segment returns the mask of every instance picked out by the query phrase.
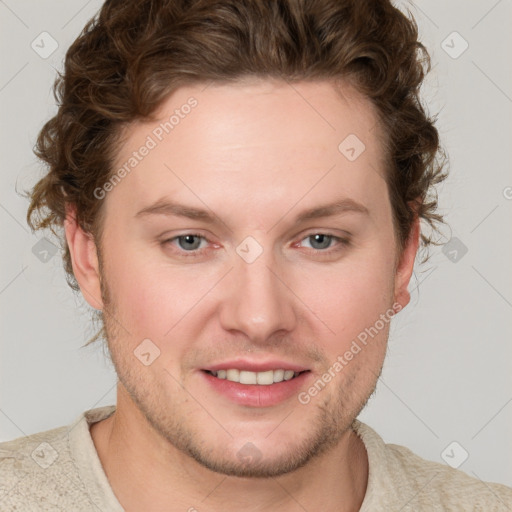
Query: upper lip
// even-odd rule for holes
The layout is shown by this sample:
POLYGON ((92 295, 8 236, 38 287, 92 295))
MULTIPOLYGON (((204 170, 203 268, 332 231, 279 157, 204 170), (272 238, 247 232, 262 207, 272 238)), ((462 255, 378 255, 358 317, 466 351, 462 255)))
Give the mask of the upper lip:
POLYGON ((202 370, 213 371, 235 369, 254 372, 261 372, 280 369, 287 370, 292 370, 297 373, 310 369, 300 364, 278 360, 252 361, 245 359, 236 359, 234 360, 226 361, 207 366, 202 370))

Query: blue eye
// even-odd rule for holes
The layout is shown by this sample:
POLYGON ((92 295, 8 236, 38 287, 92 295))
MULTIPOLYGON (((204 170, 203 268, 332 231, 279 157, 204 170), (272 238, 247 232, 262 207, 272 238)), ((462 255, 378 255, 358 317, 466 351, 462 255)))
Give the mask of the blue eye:
POLYGON ((310 235, 304 239, 310 241, 310 246, 314 249, 322 250, 327 249, 331 246, 331 243, 335 237, 321 233, 310 235))
POLYGON ((185 250, 195 250, 199 248, 202 239, 199 235, 187 234, 188 235, 183 235, 176 238, 180 247, 185 250))
POLYGON ((185 253, 190 253, 190 255, 195 255, 196 251, 198 254, 205 246, 208 242, 205 237, 201 236, 197 234, 184 234, 164 241, 163 244, 169 244, 173 246, 178 249, 178 252, 185 253))
MULTIPOLYGON (((166 246, 173 252, 176 257, 187 258, 206 258, 212 249, 218 248, 218 245, 211 242, 205 237, 194 233, 187 233, 166 239, 161 242, 162 246, 166 246)), ((351 244, 350 238, 343 238, 330 234, 319 232, 309 234, 293 246, 297 247, 303 247, 309 252, 310 256, 321 258, 331 258, 343 251, 351 244)))
POLYGON ((301 242, 308 241, 310 248, 320 251, 324 251, 333 247, 334 243, 332 242, 337 242, 338 245, 346 245, 347 241, 333 235, 322 233, 314 233, 304 238, 301 242))

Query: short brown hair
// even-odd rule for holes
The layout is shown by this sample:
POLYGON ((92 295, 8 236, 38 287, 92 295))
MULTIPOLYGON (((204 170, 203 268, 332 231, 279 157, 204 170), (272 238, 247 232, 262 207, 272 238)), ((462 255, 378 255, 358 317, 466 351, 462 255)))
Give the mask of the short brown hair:
MULTIPOLYGON (((149 119, 168 95, 180 86, 209 81, 224 82, 249 77, 276 78, 288 81, 345 79, 371 100, 376 107, 387 153, 387 182, 399 248, 405 244, 417 215, 435 230, 442 217, 437 211, 437 196, 434 186, 445 178, 445 161, 434 122, 426 113, 419 100, 419 90, 430 63, 428 53, 418 39, 417 27, 412 16, 407 17, 387 0, 107 0, 96 17, 89 22, 66 54, 65 69, 55 82, 55 95, 59 105, 58 112, 40 131, 35 153, 48 167, 48 172, 31 191, 27 220, 32 229, 51 228, 61 239, 68 282, 74 289, 78 288, 72 269, 69 249, 61 230, 68 203, 74 205, 78 224, 99 239, 101 202, 93 192, 111 177, 122 128, 135 121, 149 119)), ((422 231, 423 248, 435 241, 422 231)))

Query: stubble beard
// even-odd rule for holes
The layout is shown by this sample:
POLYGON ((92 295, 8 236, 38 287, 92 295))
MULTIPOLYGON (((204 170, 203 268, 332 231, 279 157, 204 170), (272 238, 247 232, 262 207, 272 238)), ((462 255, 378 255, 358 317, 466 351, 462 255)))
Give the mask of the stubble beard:
POLYGON ((353 374, 337 391, 335 396, 316 397, 314 403, 303 405, 297 401, 297 410, 276 428, 290 428, 291 422, 300 420, 303 407, 315 407, 316 411, 309 436, 288 445, 286 451, 277 455, 246 458, 239 458, 233 453, 226 455, 226 449, 212 441, 211 446, 205 446, 205 441, 192 425, 188 424, 186 414, 180 414, 180 407, 177 399, 170 403, 165 399, 166 393, 161 390, 155 390, 155 386, 138 371, 135 363, 138 362, 130 351, 123 350, 123 330, 117 319, 117 310, 103 275, 101 289, 104 307, 102 318, 109 353, 119 380, 133 402, 156 433, 176 449, 211 471, 232 477, 251 478, 268 478, 288 474, 301 468, 336 447, 345 433, 352 428, 352 424, 375 391, 377 382, 382 370, 382 365, 374 380, 364 393, 355 400, 349 394, 354 392, 350 385, 357 380, 357 373, 353 374), (159 391, 160 400, 156 396, 155 391, 159 391))

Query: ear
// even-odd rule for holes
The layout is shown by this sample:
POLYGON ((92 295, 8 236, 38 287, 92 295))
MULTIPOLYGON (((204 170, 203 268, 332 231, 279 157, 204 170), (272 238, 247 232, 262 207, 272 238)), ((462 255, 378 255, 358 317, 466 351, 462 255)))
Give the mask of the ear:
POLYGON ((71 257, 74 275, 80 287, 82 294, 88 303, 95 309, 99 310, 103 309, 103 303, 101 297, 100 276, 96 245, 92 235, 84 231, 78 224, 76 218, 76 207, 68 205, 66 208, 66 217, 64 221, 65 234, 71 257))
POLYGON ((420 238, 420 220, 418 216, 416 216, 414 221, 407 241, 397 263, 395 275, 395 303, 399 304, 402 310, 410 301, 410 294, 408 290, 408 286, 412 275, 416 255, 418 250, 420 238))

